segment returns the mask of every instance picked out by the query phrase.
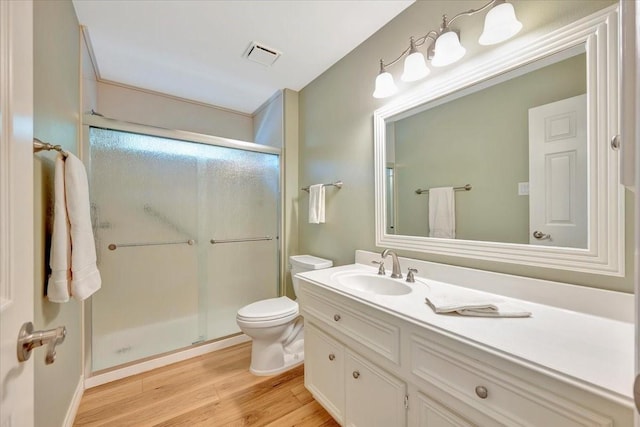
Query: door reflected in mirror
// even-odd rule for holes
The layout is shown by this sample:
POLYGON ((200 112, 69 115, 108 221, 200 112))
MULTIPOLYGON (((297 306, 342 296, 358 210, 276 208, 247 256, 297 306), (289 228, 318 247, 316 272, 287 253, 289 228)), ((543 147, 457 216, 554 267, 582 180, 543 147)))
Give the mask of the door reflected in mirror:
POLYGON ((588 244, 588 206, 587 73, 585 47, 578 47, 540 60, 385 119, 386 168, 385 173, 385 229, 387 234, 428 237, 435 236, 434 230, 453 226, 455 239, 478 241, 554 246, 586 249, 588 244), (471 191, 453 191, 453 196, 443 196, 437 191, 420 191, 444 187, 462 187, 471 185, 471 191), (446 197, 452 197, 453 203, 447 202, 446 197))

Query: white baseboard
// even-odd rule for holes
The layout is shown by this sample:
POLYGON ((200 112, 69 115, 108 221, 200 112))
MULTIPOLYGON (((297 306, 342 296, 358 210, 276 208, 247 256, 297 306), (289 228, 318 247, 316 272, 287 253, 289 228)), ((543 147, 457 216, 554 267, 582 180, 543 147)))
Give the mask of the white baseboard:
POLYGON ((70 404, 68 409, 63 423, 63 427, 72 427, 76 417, 83 395, 85 389, 84 386, 85 381, 83 375, 81 375, 78 382, 77 386, 70 404))
POLYGON ((174 363, 205 354, 218 350, 249 341, 251 339, 243 333, 235 336, 173 353, 149 360, 86 378, 83 385, 87 389, 120 379, 145 372, 174 363))

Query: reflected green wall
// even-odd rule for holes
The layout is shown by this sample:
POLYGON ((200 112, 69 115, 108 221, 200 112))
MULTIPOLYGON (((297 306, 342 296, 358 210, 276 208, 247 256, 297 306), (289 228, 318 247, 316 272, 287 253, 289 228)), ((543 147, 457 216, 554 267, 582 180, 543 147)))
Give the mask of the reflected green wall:
MULTIPOLYGON (((299 177, 300 186, 341 179, 345 183, 343 189, 327 188, 326 224, 308 224, 308 194, 299 192, 300 230, 299 253, 308 253, 334 260, 335 265, 354 263, 354 251, 358 249, 381 251, 375 244, 374 211, 374 188, 373 111, 394 100, 377 100, 371 96, 380 58, 392 59, 405 49, 410 35, 420 35, 430 28, 438 28, 442 13, 450 14, 480 6, 481 1, 462 1, 435 0, 416 2, 308 85, 300 92, 299 103, 300 116, 299 177)), ((629 292, 633 292, 633 194, 626 191, 626 277, 614 277, 540 268, 407 251, 398 251, 402 256, 486 270, 629 292)), ((513 1, 518 18, 525 24, 520 36, 537 35, 559 28, 616 2, 609 1, 545 1, 513 1)), ((477 40, 482 30, 482 18, 469 17, 460 22, 464 29, 460 36, 467 50, 466 61, 493 48, 478 45, 477 40)), ((419 85, 399 83, 401 94, 419 85)), ((432 77, 448 72, 448 68, 432 69, 432 77)), ((398 81, 401 67, 397 66, 391 70, 398 81)))
POLYGON ((429 198, 427 194, 417 195, 414 190, 421 188, 473 185, 470 192, 455 192, 456 239, 516 243, 529 243, 529 196, 518 195, 518 182, 529 182, 529 152, 528 109, 586 93, 586 54, 581 54, 463 97, 455 99, 394 123, 395 138, 395 159, 397 211, 395 226, 397 234, 423 236, 428 236, 428 214, 429 198))

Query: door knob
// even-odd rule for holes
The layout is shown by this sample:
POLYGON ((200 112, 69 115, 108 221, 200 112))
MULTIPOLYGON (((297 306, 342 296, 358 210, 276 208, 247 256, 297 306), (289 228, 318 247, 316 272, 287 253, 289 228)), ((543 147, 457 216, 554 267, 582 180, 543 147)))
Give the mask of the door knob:
POLYGON ((610 143, 611 144, 611 148, 616 151, 620 149, 621 145, 621 139, 619 134, 614 136, 613 136, 610 143))
POLYGON ((45 359, 45 364, 50 364, 54 363, 56 356, 55 346, 63 342, 66 336, 66 327, 62 326, 53 329, 41 331, 34 331, 32 322, 27 322, 22 325, 18 336, 17 349, 17 357, 20 362, 25 362, 30 358, 31 352, 34 348, 45 345, 47 346, 47 351, 45 359))
POLYGON ((550 239, 551 237, 551 235, 550 234, 546 234, 540 231, 537 231, 537 230, 532 233, 533 237, 539 240, 550 239))

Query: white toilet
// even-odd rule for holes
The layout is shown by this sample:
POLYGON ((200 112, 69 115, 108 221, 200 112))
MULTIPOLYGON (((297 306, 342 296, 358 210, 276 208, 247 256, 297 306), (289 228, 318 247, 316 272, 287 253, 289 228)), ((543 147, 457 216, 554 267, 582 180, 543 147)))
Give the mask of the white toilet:
MULTIPOLYGON (((239 309, 236 318, 238 326, 248 336, 252 338, 252 352, 250 372, 260 376, 273 375, 283 372, 300 364, 304 361, 304 343, 303 320, 299 315, 298 303, 284 296, 255 302, 239 309)), ((294 290, 297 294, 299 281, 294 277, 297 273, 314 270, 328 268, 333 265, 332 261, 308 255, 290 256, 291 272, 294 290)))

